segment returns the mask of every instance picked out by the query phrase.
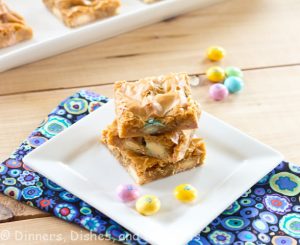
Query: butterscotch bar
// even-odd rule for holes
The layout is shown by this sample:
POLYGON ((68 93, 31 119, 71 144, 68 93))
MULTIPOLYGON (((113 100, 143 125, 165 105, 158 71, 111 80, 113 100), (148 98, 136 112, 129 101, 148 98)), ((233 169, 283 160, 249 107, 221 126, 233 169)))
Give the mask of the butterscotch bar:
POLYGON ((154 157, 159 159, 163 159, 170 162, 176 162, 182 160, 190 144, 192 138, 194 134, 194 130, 182 130, 170 132, 162 135, 153 136, 151 135, 147 135, 139 137, 129 138, 119 138, 117 130, 117 121, 115 120, 112 124, 107 127, 107 129, 102 132, 103 136, 108 144, 117 146, 122 148, 126 150, 130 150, 143 155, 154 157))
POLYGON ((20 42, 31 39, 33 35, 32 30, 29 26, 26 25, 25 21, 22 16, 11 10, 10 10, 2 0, 0 0, 0 48, 2 48, 14 45, 20 42))
POLYGON ((156 180, 177 174, 178 173, 192 169, 201 165, 204 163, 205 155, 206 154, 205 145, 202 139, 198 138, 192 139, 188 148, 186 152, 183 160, 176 162, 172 163, 165 160, 160 159, 139 154, 133 151, 124 149, 121 145, 113 144, 117 142, 111 142, 105 133, 102 136, 102 141, 119 161, 120 163, 127 171, 135 181, 138 184, 142 185, 150 182, 156 180))
POLYGON ((104 18, 115 15, 117 11, 120 6, 120 0, 43 0, 43 1, 49 10, 60 19, 69 27, 75 27, 79 26, 104 18))
POLYGON ((148 135, 159 134, 172 131, 190 129, 194 129, 198 127, 198 120, 201 112, 198 103, 192 99, 188 75, 183 72, 178 74, 173 74, 157 77, 148 77, 135 82, 120 81, 115 83, 114 89, 116 112, 118 123, 118 133, 121 138, 134 137, 148 135))

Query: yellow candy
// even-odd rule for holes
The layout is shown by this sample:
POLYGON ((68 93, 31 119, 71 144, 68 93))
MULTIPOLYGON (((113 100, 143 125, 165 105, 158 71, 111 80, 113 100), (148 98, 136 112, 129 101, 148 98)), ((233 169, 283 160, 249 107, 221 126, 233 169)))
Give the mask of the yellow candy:
POLYGON ((174 194, 176 198, 177 199, 182 202, 186 203, 190 203, 196 200, 197 196, 197 190, 192 186, 188 184, 180 184, 182 185, 178 185, 174 190, 174 194))
POLYGON ((210 80, 212 82, 222 82, 225 78, 225 72, 223 68, 216 66, 209 68, 206 73, 208 80, 210 80))
POLYGON ((225 54, 226 54, 225 50, 221 47, 217 46, 212 46, 214 47, 209 47, 207 51, 207 55, 208 59, 210 59, 212 61, 218 61, 224 58, 225 54))
POLYGON ((161 202, 160 201, 156 196, 150 195, 144 195, 137 200, 136 205, 136 209, 139 213, 143 215, 148 216, 152 215, 158 212, 161 206, 161 202))

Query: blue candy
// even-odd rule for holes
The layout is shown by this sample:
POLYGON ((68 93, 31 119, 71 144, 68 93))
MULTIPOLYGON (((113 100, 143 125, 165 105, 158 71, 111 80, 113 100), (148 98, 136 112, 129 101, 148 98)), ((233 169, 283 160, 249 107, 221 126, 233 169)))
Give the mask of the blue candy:
POLYGON ((243 89, 244 85, 244 83, 242 79, 238 77, 228 77, 224 82, 224 84, 227 88, 230 93, 234 93, 238 92, 243 89))
POLYGON ((148 134, 155 134, 161 130, 161 129, 165 127, 165 125, 159 121, 155 119, 150 118, 146 123, 144 127, 144 132, 148 134))

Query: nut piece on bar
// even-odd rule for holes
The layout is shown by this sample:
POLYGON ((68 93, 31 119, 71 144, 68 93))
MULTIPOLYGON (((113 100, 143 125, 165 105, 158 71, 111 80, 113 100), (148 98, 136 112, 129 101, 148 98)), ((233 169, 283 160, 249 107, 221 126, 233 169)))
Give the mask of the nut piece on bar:
POLYGON ((28 26, 26 25, 25 21, 22 16, 21 16, 15 12, 10 10, 2 0, 0 0, 0 48, 2 48, 14 45, 20 42, 31 39, 33 35, 32 29, 28 26))
POLYGON ((198 120, 201 112, 198 103, 192 99, 188 75, 184 73, 173 74, 173 73, 168 75, 156 77, 148 77, 135 82, 120 81, 115 83, 114 89, 116 109, 116 113, 118 120, 118 133, 121 138, 134 137, 148 135, 159 134, 178 130, 195 129, 198 127, 198 120))
POLYGON ((193 138, 190 143, 189 147, 186 152, 183 160, 174 163, 170 162, 160 159, 139 154, 133 151, 124 149, 121 145, 113 144, 117 142, 110 142, 110 139, 108 135, 104 133, 102 136, 102 142, 107 145, 108 148, 132 177, 136 183, 142 185, 150 182, 156 180, 177 174, 177 173, 189 170, 199 166, 203 164, 205 159, 206 152, 204 143, 202 139, 198 138, 193 138))
POLYGON ((79 26, 104 18, 115 15, 117 11, 120 6, 120 0, 43 0, 44 3, 50 11, 65 23, 69 27, 75 27, 79 26))
POLYGON ((155 136, 147 135, 139 137, 129 138, 119 138, 117 130, 117 119, 112 124, 107 127, 102 133, 103 137, 107 143, 107 144, 114 145, 126 150, 130 150, 139 154, 157 158, 162 159, 169 162, 177 162, 183 159, 192 139, 194 134, 194 130, 183 130, 175 131, 160 135, 155 136))

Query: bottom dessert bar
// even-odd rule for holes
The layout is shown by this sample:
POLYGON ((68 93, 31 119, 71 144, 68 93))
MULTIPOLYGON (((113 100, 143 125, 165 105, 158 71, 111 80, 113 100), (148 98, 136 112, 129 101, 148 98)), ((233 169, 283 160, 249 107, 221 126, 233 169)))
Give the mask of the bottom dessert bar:
POLYGON ((119 146, 107 143, 107 139, 103 134, 102 141, 108 148, 132 177, 136 183, 141 185, 163 178, 174 175, 178 173, 192 169, 201 165, 204 163, 205 156, 206 154, 205 145, 202 139, 198 138, 193 138, 183 160, 176 162, 170 162, 152 157, 147 156, 136 153, 130 150, 126 150, 119 146))
POLYGON ((142 155, 145 155, 156 158, 163 159, 170 162, 175 162, 179 161, 183 159, 193 137, 195 130, 180 130, 159 135, 154 136, 150 135, 146 135, 141 137, 127 138, 121 138, 118 136, 117 125, 117 119, 115 121, 104 130, 103 130, 102 134, 106 139, 107 143, 116 146, 121 146, 125 150, 130 150, 142 155))

